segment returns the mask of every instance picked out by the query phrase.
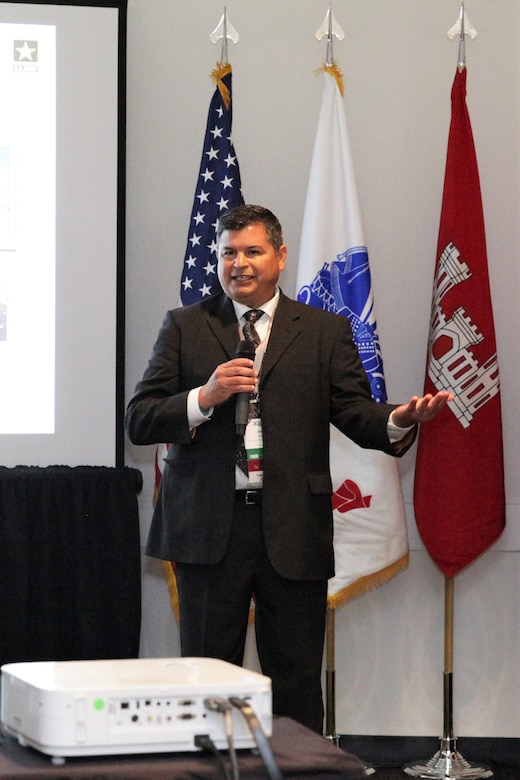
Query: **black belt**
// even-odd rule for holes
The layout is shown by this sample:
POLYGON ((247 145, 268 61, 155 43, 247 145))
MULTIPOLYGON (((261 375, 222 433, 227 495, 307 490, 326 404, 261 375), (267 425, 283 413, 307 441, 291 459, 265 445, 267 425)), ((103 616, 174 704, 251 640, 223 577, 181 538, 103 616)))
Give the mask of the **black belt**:
POLYGON ((258 489, 254 490, 235 490, 235 500, 248 505, 256 505, 261 504, 262 500, 262 490, 258 489))

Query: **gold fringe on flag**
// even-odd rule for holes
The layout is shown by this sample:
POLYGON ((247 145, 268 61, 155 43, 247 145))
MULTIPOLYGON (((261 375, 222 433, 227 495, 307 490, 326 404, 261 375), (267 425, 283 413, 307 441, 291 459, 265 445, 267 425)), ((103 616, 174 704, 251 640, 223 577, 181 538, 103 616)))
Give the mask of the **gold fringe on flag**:
POLYGON ((344 94, 344 77, 337 63, 333 61, 332 65, 325 64, 316 71, 318 73, 328 73, 336 80, 340 93, 343 98, 344 94))
POLYGON ((167 582, 169 593, 171 606, 174 613, 175 618, 179 623, 179 600, 175 570, 175 563, 168 561, 163 561, 163 566, 167 582))
MULTIPOLYGON (((345 588, 327 598, 327 609, 333 610, 375 588, 384 584, 409 566, 409 551, 400 559, 375 573, 360 578, 345 588)), ((162 561, 168 589, 171 607, 177 622, 179 622, 179 598, 175 570, 175 563, 171 561, 162 561)), ((248 621, 251 625, 254 621, 254 604, 252 602, 248 621)))
POLYGON ((220 93, 226 109, 229 110, 230 104, 230 93, 228 88, 224 83, 222 79, 232 71, 231 65, 228 64, 223 67, 221 63, 217 62, 216 67, 211 73, 211 77, 215 83, 220 93))
MULTIPOLYGON (((409 551, 397 561, 377 572, 360 578, 347 587, 327 598, 327 609, 334 610, 346 602, 358 597, 371 590, 384 584, 409 566, 409 551)), ((179 622, 179 598, 175 570, 175 563, 170 561, 162 561, 168 588, 171 607, 177 622, 179 622)), ((254 622, 254 603, 250 608, 249 620, 250 624, 254 622)))
POLYGON ((342 590, 328 597, 327 602, 327 609, 335 609, 345 603, 385 583, 394 577, 408 566, 409 562, 409 551, 400 558, 400 559, 375 573, 360 578, 342 590))

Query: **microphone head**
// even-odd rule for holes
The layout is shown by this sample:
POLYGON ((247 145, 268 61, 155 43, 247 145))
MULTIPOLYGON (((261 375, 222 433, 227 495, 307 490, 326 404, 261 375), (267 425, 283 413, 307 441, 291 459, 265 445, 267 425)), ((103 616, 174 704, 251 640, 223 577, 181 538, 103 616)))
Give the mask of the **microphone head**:
POLYGON ((253 341, 248 339, 239 341, 236 350, 235 357, 245 358, 249 359, 254 360, 256 347, 253 341))

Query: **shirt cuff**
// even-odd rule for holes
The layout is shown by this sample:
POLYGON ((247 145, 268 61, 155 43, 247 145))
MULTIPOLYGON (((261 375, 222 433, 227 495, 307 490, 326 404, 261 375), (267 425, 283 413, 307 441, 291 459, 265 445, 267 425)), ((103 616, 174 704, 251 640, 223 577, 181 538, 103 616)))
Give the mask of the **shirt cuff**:
POLYGON ((198 403, 198 398, 200 387, 199 387, 189 391, 187 399, 187 412, 188 424, 190 428, 194 428, 207 421, 210 419, 213 412, 213 407, 207 410, 201 410, 198 403))
POLYGON ((409 431, 414 427, 413 425, 405 428, 396 425, 393 421, 393 411, 389 417, 387 424, 387 430, 389 439, 391 443, 399 442, 406 434, 409 431))

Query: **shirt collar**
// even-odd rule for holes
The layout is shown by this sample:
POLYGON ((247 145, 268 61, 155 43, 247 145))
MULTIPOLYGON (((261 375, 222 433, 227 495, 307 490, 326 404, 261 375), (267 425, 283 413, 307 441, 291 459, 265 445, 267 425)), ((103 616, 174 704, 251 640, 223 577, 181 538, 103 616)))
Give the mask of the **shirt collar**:
MULTIPOLYGON (((280 289, 277 285, 275 295, 271 299, 260 306, 254 308, 261 309, 269 318, 273 317, 280 298, 280 289)), ((233 305, 237 319, 238 321, 243 316, 245 312, 250 310, 252 307, 240 303, 232 300, 233 305)))

